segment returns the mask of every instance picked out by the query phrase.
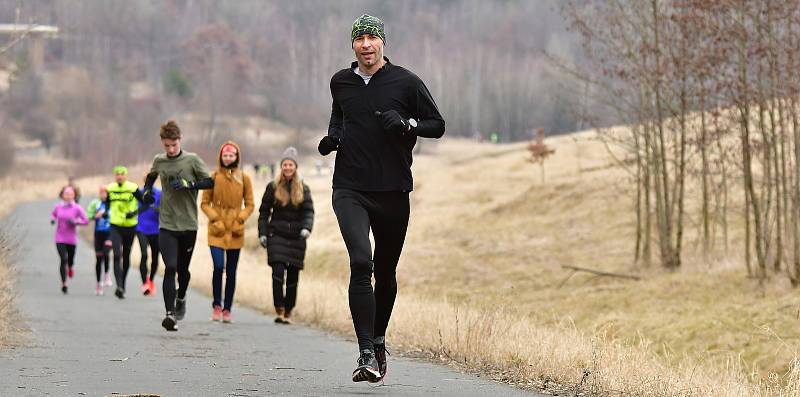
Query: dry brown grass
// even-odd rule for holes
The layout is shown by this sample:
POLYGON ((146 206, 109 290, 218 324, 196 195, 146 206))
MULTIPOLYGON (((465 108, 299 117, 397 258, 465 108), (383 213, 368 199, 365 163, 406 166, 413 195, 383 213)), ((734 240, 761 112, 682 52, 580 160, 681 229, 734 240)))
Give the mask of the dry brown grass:
MULTIPOLYGON (((590 132, 548 140, 557 153, 546 162, 547 183, 541 184, 538 169, 526 161, 524 144, 493 146, 449 139, 415 159, 416 186, 412 199, 412 218, 405 250, 398 271, 400 292, 387 339, 401 350, 440 359, 470 370, 481 370, 499 379, 540 388, 577 388, 601 394, 726 396, 767 395, 800 396, 796 320, 800 299, 780 277, 763 287, 746 278, 739 252, 717 252, 710 263, 703 262, 690 248, 682 270, 672 273, 632 265, 633 223, 627 175, 612 165, 611 157, 590 132), (639 282, 577 274, 561 286, 568 273, 560 265, 573 265, 640 275, 639 282)), ((330 205, 329 177, 307 177, 315 197, 316 225, 310 241, 307 270, 302 273, 297 318, 306 323, 346 335, 352 334, 346 293, 349 270, 346 253, 330 205)), ((248 245, 241 258, 237 298, 241 303, 271 312, 270 270, 255 239, 254 219, 249 220, 248 245)), ((199 249, 193 267, 193 284, 210 291, 211 257, 199 249)), ((696 246, 697 227, 690 223, 686 245, 696 246)), ((732 231, 731 248, 741 245, 740 225, 732 231)), ((197 247, 205 246, 203 229, 197 247)), ((264 181, 256 188, 258 203, 264 181)), ((309 163, 303 169, 313 174, 309 163)))
MULTIPOLYGON (((627 175, 613 165, 610 157, 591 132, 548 140, 557 153, 546 161, 547 183, 541 184, 537 167, 527 162, 524 144, 492 146, 454 140, 424 147, 428 153, 415 158, 416 187, 412 199, 412 220, 398 275, 401 289, 387 339, 395 349, 490 374, 495 378, 537 388, 576 388, 597 394, 729 396, 763 395, 800 396, 796 320, 800 299, 780 276, 762 287, 746 277, 740 253, 718 251, 708 263, 695 254, 698 227, 690 222, 687 232, 687 252, 684 268, 674 273, 632 265, 633 223, 627 175), (638 282, 576 274, 561 286, 568 274, 561 265, 573 265, 640 275, 638 282)), ((353 331, 347 306, 347 256, 330 205, 330 177, 308 176, 318 213, 309 246, 307 270, 302 273, 297 317, 301 322, 349 336, 353 331)), ((255 237, 255 214, 248 222, 247 246, 242 255, 237 295, 239 303, 271 312, 270 270, 255 237)), ((193 285, 210 291, 211 261, 206 247, 203 216, 193 268, 193 285)), ((30 189, 25 195, 50 197, 56 189, 37 190, 23 184, 9 190, 30 189)), ((108 177, 79 183, 87 196, 108 177)), ((741 246, 741 224, 733 225, 731 247, 741 246)), ((257 181, 256 202, 260 201, 265 181, 257 181)), ((311 158, 301 169, 313 174, 311 158)))
POLYGON ((13 248, 13 243, 9 238, 3 226, 0 226, 0 351, 14 345, 19 341, 19 330, 13 326, 17 317, 17 313, 14 306, 14 292, 13 288, 14 278, 14 273, 12 270, 14 253, 13 248))

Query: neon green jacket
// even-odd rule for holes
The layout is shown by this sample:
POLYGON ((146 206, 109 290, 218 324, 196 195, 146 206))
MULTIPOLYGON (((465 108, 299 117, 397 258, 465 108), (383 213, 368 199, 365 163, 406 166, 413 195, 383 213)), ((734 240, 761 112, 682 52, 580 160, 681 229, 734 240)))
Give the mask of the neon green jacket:
POLYGON ((121 185, 115 182, 109 184, 107 188, 110 204, 110 224, 123 227, 135 227, 138 222, 138 213, 128 219, 127 214, 138 211, 139 204, 136 195, 138 195, 138 185, 130 181, 126 181, 121 185))

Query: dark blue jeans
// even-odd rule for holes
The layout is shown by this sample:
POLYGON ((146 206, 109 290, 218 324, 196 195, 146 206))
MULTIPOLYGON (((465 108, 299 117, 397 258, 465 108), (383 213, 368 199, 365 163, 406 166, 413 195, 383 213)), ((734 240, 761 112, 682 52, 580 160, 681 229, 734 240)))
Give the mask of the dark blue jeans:
POLYGON ((222 275, 224 270, 226 277, 224 303, 223 310, 231 310, 234 294, 236 282, 236 272, 239 258, 240 250, 238 249, 225 250, 220 247, 210 247, 214 267, 212 280, 213 298, 213 303, 211 307, 221 305, 222 287, 222 275))

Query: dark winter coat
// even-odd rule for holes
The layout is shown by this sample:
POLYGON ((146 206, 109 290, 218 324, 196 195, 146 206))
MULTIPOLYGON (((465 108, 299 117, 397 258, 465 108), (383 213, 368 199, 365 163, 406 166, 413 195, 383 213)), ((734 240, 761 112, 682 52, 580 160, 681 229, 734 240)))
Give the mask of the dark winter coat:
POLYGON ((312 231, 314 216, 313 203, 309 187, 303 183, 304 197, 303 201, 299 207, 295 207, 290 204, 282 207, 275 199, 275 191, 276 187, 274 182, 270 182, 267 186, 264 193, 259 211, 258 227, 260 236, 267 236, 267 247, 268 261, 270 265, 280 263, 301 269, 303 268, 306 248, 306 240, 300 236, 300 230, 305 229, 312 231))

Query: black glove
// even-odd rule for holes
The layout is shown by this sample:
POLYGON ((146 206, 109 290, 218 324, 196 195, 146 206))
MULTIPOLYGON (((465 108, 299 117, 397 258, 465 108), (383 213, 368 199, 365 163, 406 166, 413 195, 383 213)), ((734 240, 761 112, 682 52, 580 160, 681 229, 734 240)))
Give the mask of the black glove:
POLYGON ((189 189, 195 189, 195 183, 182 178, 176 178, 172 180, 170 184, 173 189, 177 191, 189 189))
POLYGON ((132 211, 127 213, 126 214, 126 219, 129 219, 135 217, 138 213, 138 211, 132 211))
POLYGON ((51 225, 55 225, 56 224, 56 220, 55 219, 51 219, 50 222, 51 225))
POLYGON ((383 112, 375 111, 385 131, 401 135, 406 134, 409 130, 409 122, 404 118, 395 110, 391 110, 383 112))
POLYGON ((259 237, 259 240, 260 244, 263 248, 267 248, 267 237, 263 235, 259 237))
POLYGON ((142 198, 142 202, 147 205, 152 205, 155 201, 155 197, 151 189, 147 189, 143 191, 142 198))
POLYGON ((338 149, 339 142, 339 138, 335 136, 325 135, 320 141, 318 146, 318 150, 321 155, 326 156, 332 152, 338 149))
POLYGON ((69 226, 73 226, 75 225, 75 221, 71 219, 67 220, 66 222, 69 226))

